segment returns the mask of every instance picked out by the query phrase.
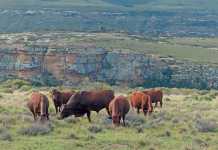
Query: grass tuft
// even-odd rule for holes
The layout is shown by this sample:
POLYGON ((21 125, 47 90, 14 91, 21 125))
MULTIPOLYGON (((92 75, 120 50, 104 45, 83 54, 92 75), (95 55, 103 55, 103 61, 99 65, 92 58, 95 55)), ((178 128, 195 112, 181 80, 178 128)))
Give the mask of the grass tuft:
POLYGON ((40 124, 42 123, 36 123, 29 127, 21 128, 21 130, 19 132, 20 134, 30 136, 45 135, 50 133, 53 129, 53 128, 50 123, 40 124))

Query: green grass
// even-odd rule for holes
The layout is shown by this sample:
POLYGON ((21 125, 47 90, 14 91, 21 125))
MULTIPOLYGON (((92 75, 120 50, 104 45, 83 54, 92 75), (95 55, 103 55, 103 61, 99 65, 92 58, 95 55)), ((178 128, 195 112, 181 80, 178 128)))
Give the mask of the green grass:
POLYGON ((111 51, 116 50, 139 52, 158 55, 166 57, 170 56, 180 60, 188 60, 192 62, 201 63, 218 64, 218 50, 216 49, 218 46, 217 42, 218 40, 217 38, 167 38, 149 39, 145 39, 138 37, 132 37, 125 34, 107 33, 98 33, 96 34, 90 34, 94 36, 88 36, 84 35, 82 36, 78 36, 72 35, 63 39, 62 38, 62 42, 69 43, 75 43, 74 46, 87 45, 93 45, 97 47, 101 47, 111 51))
MULTIPOLYGON (((58 33, 47 33, 47 36, 51 39, 47 47, 57 47, 56 43, 60 43, 60 48, 62 44, 66 47, 72 47, 78 50, 83 49, 86 47, 90 49, 97 47, 100 48, 104 48, 109 51, 114 51, 119 50, 131 52, 137 52, 157 55, 161 56, 166 57, 170 56, 176 58, 178 60, 188 60, 192 62, 198 63, 209 64, 218 64, 218 42, 218 38, 157 38, 148 38, 148 39, 140 37, 135 37, 122 33, 81 33, 77 32, 71 33, 60 32, 58 33)), ((29 35, 29 40, 26 42, 23 41, 22 37, 27 35, 24 33, 20 33, 18 34, 8 34, 8 36, 18 40, 20 45, 21 44, 32 47, 33 43, 37 45, 34 39, 41 39, 46 33, 40 33, 36 35, 33 33, 29 35)), ((0 62, 4 64, 8 64, 13 63, 11 59, 5 56, 0 62)), ((0 41, 0 45, 6 46, 3 44, 4 40, 0 41)), ((0 36, 4 36, 6 34, 1 34, 0 36)), ((13 46, 13 44, 9 46, 13 46)))
MULTIPOLYGON (((218 91, 203 91, 184 89, 164 89, 164 92, 168 91, 164 98, 164 105, 162 109, 157 108, 153 114, 149 118, 145 118, 142 114, 138 115, 131 110, 127 116, 127 127, 119 127, 115 128, 111 125, 111 121, 107 119, 106 110, 102 111, 97 115, 94 111, 92 114, 92 123, 89 123, 86 117, 78 118, 71 117, 64 120, 57 120, 57 117, 54 112, 54 107, 51 102, 50 108, 51 120, 48 124, 42 125, 38 125, 33 122, 33 118, 31 114, 25 106, 28 97, 31 92, 25 92, 15 91, 10 94, 4 93, 0 93, 3 96, 0 100, 0 140, 1 150, 13 149, 14 150, 32 149, 36 150, 40 149, 47 150, 53 150, 64 149, 68 150, 73 149, 77 149, 81 150, 86 149, 104 149, 108 150, 113 149, 125 150, 140 149, 177 149, 181 150, 188 149, 204 149, 213 150, 218 148, 217 146, 218 118, 217 110, 218 104, 217 98, 213 96, 218 91), (193 98, 187 99, 187 95, 196 95, 203 98, 199 101, 193 98), (205 95, 210 95, 212 100, 203 99, 205 95), (39 133, 38 135, 34 133, 39 133)), ((122 91, 121 87, 111 87, 117 92, 125 94, 136 89, 130 89, 122 91)), ((49 89, 45 87, 44 89, 37 89, 49 96, 49 89)))

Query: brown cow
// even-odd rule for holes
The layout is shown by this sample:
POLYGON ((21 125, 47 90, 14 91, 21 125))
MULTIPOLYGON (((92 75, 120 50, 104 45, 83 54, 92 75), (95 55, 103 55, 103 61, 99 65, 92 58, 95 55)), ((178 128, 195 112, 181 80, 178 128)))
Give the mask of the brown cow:
POLYGON ((142 92, 150 96, 152 103, 155 103, 155 107, 157 107, 159 101, 160 104, 160 106, 161 108, 163 104, 162 100, 163 96, 163 92, 159 89, 153 89, 149 90, 145 90, 142 92))
POLYGON ((129 111, 130 107, 129 102, 126 97, 122 96, 117 96, 119 97, 115 97, 110 103, 109 108, 109 110, 112 117, 112 120, 114 125, 119 125, 120 123, 121 118, 122 118, 124 127, 125 125, 125 117, 126 115, 129 111))
POLYGON ((52 100, 54 104, 56 112, 56 115, 59 111, 60 113, 60 109, 63 104, 66 104, 72 95, 75 94, 75 91, 69 92, 61 92, 56 89, 53 89, 51 93, 52 97, 52 100))
POLYGON ((103 90, 101 91, 83 91, 75 93, 70 99, 67 104, 63 105, 60 116, 60 119, 62 119, 71 115, 74 115, 79 117, 85 115, 83 114, 87 114, 87 116, 90 123, 91 121, 91 117, 90 119, 91 111, 95 111, 98 113, 101 109, 106 108, 107 111, 110 117, 109 106, 109 104, 114 97, 114 92, 111 90, 103 90))
POLYGON ((148 112, 149 113, 153 112, 153 108, 151 100, 149 95, 144 94, 143 92, 137 91, 135 93, 134 91, 131 95, 130 100, 131 106, 132 108, 136 108, 137 110, 138 115, 140 111, 141 108, 144 113, 145 116, 148 112))
POLYGON ((49 119, 49 112, 48 114, 49 103, 48 98, 44 95, 40 93, 36 92, 34 92, 33 94, 32 92, 31 99, 28 101, 27 106, 29 108, 33 115, 35 122, 37 118, 37 116, 40 116, 41 118, 41 122, 45 117, 48 121, 49 119))

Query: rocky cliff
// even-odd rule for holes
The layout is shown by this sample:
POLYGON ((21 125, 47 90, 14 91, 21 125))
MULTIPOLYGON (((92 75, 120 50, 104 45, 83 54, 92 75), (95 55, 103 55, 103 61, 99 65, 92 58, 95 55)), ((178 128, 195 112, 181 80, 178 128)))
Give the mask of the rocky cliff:
POLYGON ((178 61, 170 57, 160 57, 153 55, 124 50, 109 51, 99 48, 91 48, 87 49, 66 51, 60 51, 48 49, 39 49, 17 50, 17 49, 9 51, 0 50, 0 70, 1 76, 9 75, 15 75, 21 78, 28 79, 32 79, 37 76, 41 75, 45 72, 48 72, 64 84, 79 84, 81 81, 86 80, 106 82, 112 84, 122 84, 130 86, 136 86, 138 85, 147 87, 158 86, 178 87, 199 88, 203 89, 212 88, 218 89, 218 66, 196 64, 185 61, 178 61))

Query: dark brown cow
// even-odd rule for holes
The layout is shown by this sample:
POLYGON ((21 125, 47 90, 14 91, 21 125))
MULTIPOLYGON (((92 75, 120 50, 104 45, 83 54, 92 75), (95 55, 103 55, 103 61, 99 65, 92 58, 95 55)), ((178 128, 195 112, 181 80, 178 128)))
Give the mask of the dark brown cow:
POLYGON ((49 112, 48 114, 49 103, 48 98, 44 95, 40 93, 36 92, 34 92, 33 94, 32 92, 31 99, 28 101, 27 106, 29 108, 33 115, 35 122, 38 116, 42 117, 41 118, 41 122, 45 117, 48 121, 49 119, 49 112))
POLYGON ((112 117, 112 120, 114 125, 119 125, 120 123, 121 118, 122 118, 124 127, 125 125, 125 117, 126 115, 129 111, 130 107, 129 102, 126 97, 122 96, 117 96, 119 97, 115 97, 110 103, 109 108, 109 110, 112 117))
POLYGON ((101 91, 83 91, 75 93, 70 99, 67 104, 63 105, 60 115, 60 119, 62 119, 71 115, 75 115, 75 117, 79 117, 85 115, 83 114, 87 114, 87 116, 90 123, 91 121, 91 117, 90 119, 91 111, 95 111, 98 113, 101 109, 106 108, 107 111, 110 117, 109 106, 109 104, 114 97, 114 92, 111 90, 103 90, 101 91))
POLYGON ((131 106, 132 108, 136 108, 137 110, 138 115, 140 111, 141 108, 144 113, 144 115, 148 114, 152 112, 153 112, 153 108, 151 100, 149 95, 144 94, 143 92, 137 91, 135 93, 134 91, 131 95, 130 100, 131 106))
POLYGON ((161 108, 163 104, 162 100, 163 96, 163 92, 159 89, 153 89, 149 90, 145 90, 142 92, 150 96, 152 103, 155 103, 155 107, 157 107, 159 101, 160 104, 160 106, 161 108))
POLYGON ((59 111, 60 113, 60 109, 63 104, 66 104, 72 95, 75 94, 75 91, 69 92, 61 92, 56 89, 53 89, 51 93, 52 97, 52 100, 54 104, 56 112, 56 115, 59 111))

